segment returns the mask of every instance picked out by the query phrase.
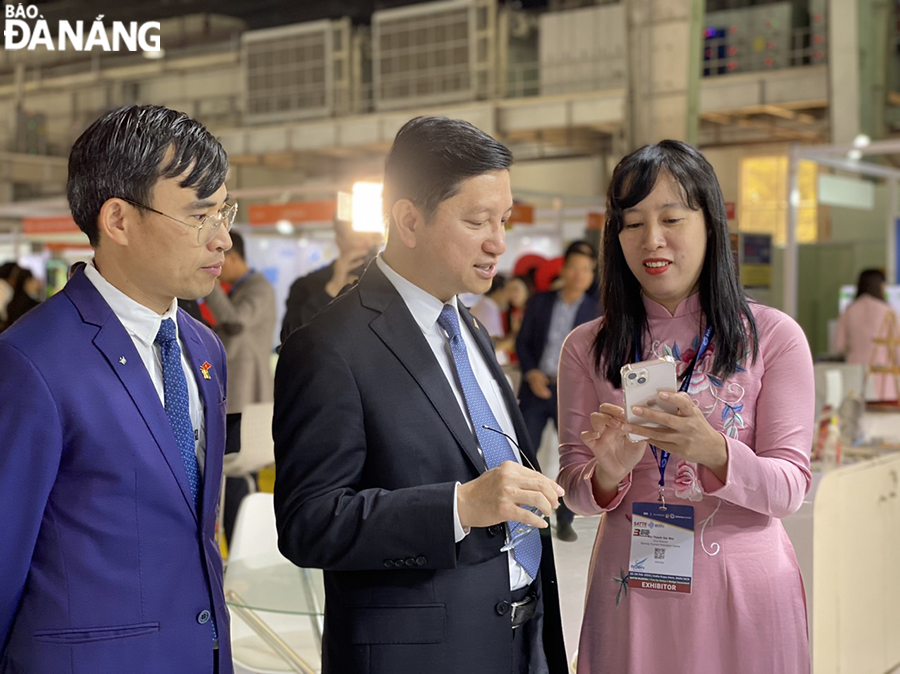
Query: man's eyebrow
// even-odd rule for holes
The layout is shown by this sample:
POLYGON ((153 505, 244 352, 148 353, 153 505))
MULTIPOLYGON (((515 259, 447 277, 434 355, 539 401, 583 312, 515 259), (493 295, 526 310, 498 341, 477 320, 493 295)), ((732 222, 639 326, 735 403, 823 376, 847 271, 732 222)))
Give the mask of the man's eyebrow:
POLYGON ((199 209, 207 209, 217 205, 217 202, 210 200, 200 200, 189 203, 186 208, 190 210, 199 209))

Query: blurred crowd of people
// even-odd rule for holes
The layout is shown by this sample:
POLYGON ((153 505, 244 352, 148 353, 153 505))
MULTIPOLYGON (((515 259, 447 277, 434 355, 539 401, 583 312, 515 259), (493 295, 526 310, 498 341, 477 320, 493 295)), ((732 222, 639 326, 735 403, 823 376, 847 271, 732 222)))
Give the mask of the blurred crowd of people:
POLYGON ((0 332, 9 327, 30 310, 40 304, 42 288, 40 280, 27 268, 21 266, 14 262, 8 262, 0 265, 0 332))

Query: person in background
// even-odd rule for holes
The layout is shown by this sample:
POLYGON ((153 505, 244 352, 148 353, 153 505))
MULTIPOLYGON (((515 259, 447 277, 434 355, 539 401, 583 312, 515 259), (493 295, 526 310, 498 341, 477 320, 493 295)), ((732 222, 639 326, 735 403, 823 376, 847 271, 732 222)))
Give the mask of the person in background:
MULTIPOLYGON (((886 281, 884 273, 877 269, 867 269, 859 274, 857 297, 839 318, 838 329, 835 337, 834 352, 846 354, 846 363, 865 365, 887 365, 891 363, 889 348, 898 348, 874 342, 880 337, 885 337, 889 321, 894 320, 895 336, 900 337, 900 321, 885 299, 886 281)), ((874 394, 873 401, 893 401, 898 399, 895 376, 874 373, 867 375, 873 380, 868 390, 874 394)), ((894 362, 900 362, 900 356, 895 354, 894 362)))
POLYGON ((724 199, 712 166, 696 149, 682 142, 668 140, 636 150, 617 165, 608 190, 602 266, 603 317, 580 326, 567 338, 560 358, 559 389, 561 470, 559 476, 569 507, 583 515, 603 514, 590 568, 578 656, 578 674, 641 674, 659 672, 802 674, 811 671, 804 589, 793 548, 780 520, 799 509, 811 484, 809 460, 814 430, 814 372, 808 341, 798 324, 780 311, 748 301, 738 283, 730 248, 724 199), (625 420, 621 368, 625 365, 664 357, 676 360, 680 390, 661 390, 650 405, 631 408, 638 423, 625 420))
POLYGON ((12 294, 5 308, 6 320, 1 327, 5 329, 13 324, 29 311, 40 304, 40 282, 28 268, 22 267, 15 263, 7 263, 0 276, 12 288, 12 294))
POLYGON ((507 305, 503 313, 504 331, 505 336, 497 342, 496 347, 498 351, 504 351, 507 355, 509 362, 513 363, 517 362, 515 351, 515 341, 520 330, 526 306, 531 294, 530 286, 526 277, 514 276, 506 283, 505 290, 507 305))
POLYGON ((390 226, 386 250, 369 265, 357 284, 284 342, 276 372, 274 434, 276 458, 275 506, 281 552, 300 567, 324 568, 326 601, 322 674, 478 673, 505 674, 565 674, 567 667, 563 644, 551 537, 539 535, 548 523, 524 504, 548 513, 560 494, 554 482, 522 463, 537 463, 511 390, 493 354, 490 338, 458 301, 459 293, 486 293, 505 248, 505 225, 513 206, 509 174, 512 156, 506 147, 465 121, 419 116, 401 127, 389 152, 384 171, 384 210, 390 226))
POLYGON ((3 516, 4 553, 0 557, 0 672, 92 672, 227 674, 233 671, 221 559, 215 531, 224 446, 226 374, 224 349, 216 336, 177 308, 176 297, 196 298, 209 294, 223 265, 236 206, 227 203, 225 150, 203 126, 186 115, 160 106, 129 106, 104 114, 76 140, 69 156, 68 197, 74 220, 94 247, 94 260, 76 271, 64 288, 0 335, 0 506, 3 516))
POLYGON ((216 320, 214 330, 222 341, 227 357, 229 376, 227 398, 227 410, 228 414, 241 412, 246 405, 259 402, 270 402, 273 398, 273 377, 271 362, 277 309, 274 289, 264 275, 250 268, 245 256, 244 239, 238 232, 231 232, 232 248, 227 252, 219 281, 231 285, 227 294, 218 282, 204 300, 216 320))
POLYGON ((481 322, 495 343, 506 335, 503 323, 503 312, 506 308, 506 278, 497 273, 492 281, 490 290, 479 297, 478 301, 474 303, 470 310, 473 317, 481 322))
POLYGON ((8 315, 7 308, 14 295, 14 289, 9 279, 16 264, 11 262, 7 262, 0 266, 0 333, 6 328, 8 315))
MULTIPOLYGON (((594 296, 586 294, 593 282, 597 261, 596 250, 587 241, 575 241, 567 248, 560 276, 561 286, 559 290, 535 294, 528 302, 516 341, 516 351, 523 378, 519 390, 519 403, 533 446, 539 447, 545 426, 550 420, 557 426, 558 414, 557 379, 559 356, 564 340, 575 327, 594 319, 600 314, 599 304, 594 296)), ((574 515, 562 499, 557 512, 557 537, 568 542, 578 540, 573 527, 574 515)))
POLYGON ((294 281, 289 290, 280 336, 282 344, 292 332, 306 324, 323 309, 346 287, 357 280, 368 263, 374 258, 382 244, 383 238, 381 234, 368 232, 356 232, 349 221, 335 219, 334 224, 335 240, 339 253, 337 259, 324 267, 294 281))
MULTIPOLYGON (((214 330, 222 341, 227 358, 228 378, 226 410, 229 416, 242 413, 248 404, 272 401, 274 382, 271 363, 277 309, 274 289, 264 275, 251 269, 246 259, 244 239, 238 232, 231 232, 232 248, 227 252, 219 281, 204 301, 215 319, 214 330), (229 284, 230 288, 226 294, 220 283, 229 284)), ((228 477, 225 482, 224 511, 222 515, 226 540, 230 542, 240 504, 251 489, 246 480, 239 477, 228 477)), ((227 438, 229 452, 232 447, 240 448, 240 431, 236 426, 235 436, 227 438)), ((226 469, 230 460, 230 453, 225 459, 226 469)), ((255 474, 250 477, 255 481, 255 474)))

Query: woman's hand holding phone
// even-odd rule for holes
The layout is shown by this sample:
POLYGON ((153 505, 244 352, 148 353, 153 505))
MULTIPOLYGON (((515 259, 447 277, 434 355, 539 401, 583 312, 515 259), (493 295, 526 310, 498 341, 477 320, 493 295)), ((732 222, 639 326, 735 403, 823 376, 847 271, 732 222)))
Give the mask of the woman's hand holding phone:
POLYGON ((627 436, 630 426, 625 423, 625 413, 622 407, 606 403, 600 406, 599 411, 590 415, 592 430, 582 432, 581 439, 598 460, 593 480, 594 484, 595 497, 599 506, 606 506, 617 495, 619 483, 628 476, 644 455, 647 445, 645 441, 632 442, 627 436))
POLYGON ((701 410, 686 393, 671 391, 659 391, 658 398, 676 409, 675 414, 645 406, 633 407, 632 412, 635 416, 658 425, 657 427, 631 424, 636 432, 645 437, 656 447, 682 458, 708 467, 722 483, 726 482, 728 457, 727 444, 723 435, 711 426, 701 410))

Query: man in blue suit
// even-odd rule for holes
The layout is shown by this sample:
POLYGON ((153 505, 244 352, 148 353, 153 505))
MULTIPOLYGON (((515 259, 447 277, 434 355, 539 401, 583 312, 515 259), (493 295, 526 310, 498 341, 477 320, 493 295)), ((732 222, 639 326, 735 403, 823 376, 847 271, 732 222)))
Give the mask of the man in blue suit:
POLYGON ((0 336, 0 509, 3 513, 4 552, 0 557, 0 673, 104 674, 110 672, 185 674, 230 673, 229 621, 222 590, 222 565, 214 533, 224 445, 226 380, 223 349, 214 334, 177 308, 176 297, 197 298, 209 293, 222 266, 236 207, 226 203, 227 158, 222 147, 205 128, 182 113, 155 106, 131 106, 109 113, 92 124, 74 144, 69 161, 68 196, 74 219, 88 237, 95 253, 93 262, 76 272, 65 288, 0 336))
MULTIPOLYGON (((560 290, 535 294, 526 306, 522 324, 516 340, 516 350, 522 373, 522 380, 519 392, 520 407, 533 447, 539 447, 544 428, 550 419, 557 425, 558 414, 557 379, 559 357, 564 340, 574 328, 598 317, 600 312, 599 302, 590 291, 594 284, 597 261, 596 251, 588 241, 576 241, 567 248, 560 276, 562 283, 560 290)), ((578 539, 572 525, 575 516, 561 499, 557 514, 557 535, 561 540, 570 542, 578 539)))

